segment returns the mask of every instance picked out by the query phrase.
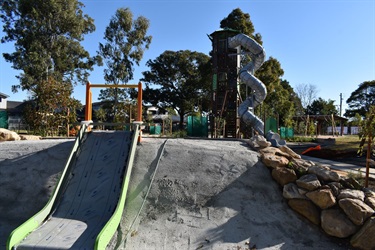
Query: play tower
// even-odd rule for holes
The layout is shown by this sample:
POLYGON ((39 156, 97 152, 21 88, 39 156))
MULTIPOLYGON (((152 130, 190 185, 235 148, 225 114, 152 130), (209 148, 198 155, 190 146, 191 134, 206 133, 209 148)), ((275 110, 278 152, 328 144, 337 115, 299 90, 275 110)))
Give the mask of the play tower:
POLYGON ((227 138, 228 137, 238 138, 240 135, 240 118, 238 115, 239 94, 238 73, 240 66, 240 61, 238 48, 230 48, 228 45, 228 39, 238 34, 240 32, 230 29, 223 29, 214 32, 209 35, 213 48, 212 52, 213 74, 212 91, 213 89, 212 98, 212 106, 213 124, 211 127, 211 133, 215 138, 220 134, 227 138))

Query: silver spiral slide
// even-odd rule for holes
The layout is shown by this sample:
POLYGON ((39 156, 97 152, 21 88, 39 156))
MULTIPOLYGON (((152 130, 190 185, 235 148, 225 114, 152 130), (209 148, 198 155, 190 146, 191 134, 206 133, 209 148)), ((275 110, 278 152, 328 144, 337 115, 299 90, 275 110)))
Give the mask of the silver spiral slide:
POLYGON ((257 106, 264 101, 267 95, 267 91, 266 87, 259 79, 254 76, 255 71, 259 69, 264 62, 266 56, 264 48, 253 39, 246 35, 242 34, 237 34, 237 35, 228 39, 228 46, 231 48, 235 48, 239 46, 246 48, 250 56, 252 61, 241 69, 239 73, 239 78, 249 87, 254 91, 253 96, 247 98, 244 102, 239 105, 238 112, 239 115, 246 124, 254 128, 260 135, 265 136, 267 140, 271 142, 272 146, 277 147, 281 146, 286 145, 286 142, 280 138, 279 134, 269 131, 265 134, 263 121, 252 112, 248 109, 253 106, 253 110, 257 106))
POLYGON ((254 97, 247 98, 244 102, 239 105, 238 112, 239 115, 246 124, 253 127, 260 135, 264 136, 264 125, 263 121, 248 109, 250 106, 254 108, 264 101, 266 97, 267 93, 266 87, 259 79, 254 76, 254 72, 260 68, 263 63, 265 59, 265 49, 254 40, 248 36, 243 34, 239 34, 235 36, 228 39, 228 46, 231 48, 235 48, 241 46, 247 49, 252 60, 252 61, 241 69, 239 73, 239 77, 241 80, 243 82, 254 91, 254 97))

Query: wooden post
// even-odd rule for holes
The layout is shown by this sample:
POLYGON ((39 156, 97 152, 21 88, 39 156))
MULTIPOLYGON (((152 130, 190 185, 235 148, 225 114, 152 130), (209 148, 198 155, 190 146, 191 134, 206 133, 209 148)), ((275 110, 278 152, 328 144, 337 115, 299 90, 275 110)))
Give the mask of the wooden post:
MULTIPOLYGON (((142 84, 140 81, 138 84, 138 98, 137 102, 138 106, 137 109, 138 107, 138 119, 136 119, 140 122, 142 122, 142 93, 143 95, 142 88, 142 84)), ((140 143, 142 139, 142 130, 140 130, 139 134, 138 143, 140 143)))
POLYGON ((90 98, 91 100, 90 95, 91 91, 90 90, 90 84, 88 81, 86 84, 86 99, 85 116, 85 120, 88 121, 89 119, 89 113, 91 112, 90 107, 90 98))
POLYGON ((369 169, 371 154, 372 135, 372 132, 370 127, 369 131, 368 140, 368 144, 366 158, 366 170, 365 183, 365 187, 368 188, 369 173, 369 169))

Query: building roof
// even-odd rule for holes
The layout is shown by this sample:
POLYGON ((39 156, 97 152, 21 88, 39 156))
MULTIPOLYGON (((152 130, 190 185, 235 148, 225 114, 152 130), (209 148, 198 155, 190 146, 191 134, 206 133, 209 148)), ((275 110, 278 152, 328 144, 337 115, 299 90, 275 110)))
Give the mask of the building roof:
POLYGON ((8 113, 12 114, 13 113, 22 113, 23 110, 25 106, 28 102, 12 101, 7 101, 7 109, 8 113))
POLYGON ((0 93, 0 98, 4 98, 4 99, 9 97, 9 96, 1 92, 0 93))

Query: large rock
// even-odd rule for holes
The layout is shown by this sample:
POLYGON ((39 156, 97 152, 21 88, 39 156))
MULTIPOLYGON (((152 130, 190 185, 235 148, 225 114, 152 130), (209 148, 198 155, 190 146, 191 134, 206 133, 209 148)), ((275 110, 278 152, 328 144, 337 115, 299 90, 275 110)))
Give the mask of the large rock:
POLYGON ((282 156, 288 159, 292 159, 292 158, 289 154, 282 151, 278 148, 274 147, 269 147, 265 148, 258 151, 262 154, 271 154, 279 156, 282 156))
POLYGON ((290 160, 290 162, 289 166, 296 172, 298 176, 301 176, 307 174, 309 168, 315 165, 313 162, 304 160, 302 159, 298 159, 294 158, 290 160))
POLYGON ((15 141, 20 140, 20 136, 15 132, 2 128, 0 128, 0 141, 15 141))
POLYGON ((286 184, 283 188, 283 197, 287 199, 307 199, 305 195, 303 194, 295 183, 288 183, 290 184, 286 184))
POLYGON ((272 146, 271 145, 271 143, 266 140, 263 136, 259 135, 256 135, 249 139, 249 140, 248 144, 254 148, 257 149, 261 148, 260 149, 264 148, 272 146))
POLYGON ((20 135, 21 140, 41 140, 41 137, 40 136, 30 135, 20 135))
POLYGON ((371 217, 371 218, 366 221, 366 222, 358 232, 351 238, 350 242, 353 247, 360 249, 368 250, 372 250, 375 249, 375 239, 374 234, 375 236, 375 217, 371 217))
POLYGON ((279 167, 284 167, 288 165, 289 161, 287 158, 283 156, 279 156, 271 153, 263 153, 261 156, 262 162, 268 167, 274 168, 279 167))
POLYGON ((353 223, 357 225, 361 225, 370 217, 374 214, 374 210, 362 201, 357 199, 347 198, 339 200, 339 205, 348 217, 353 223))
POLYGON ((365 203, 373 209, 375 210, 375 192, 371 190, 366 190, 365 193, 365 203))
POLYGON ((375 197, 366 197, 364 201, 365 201, 365 205, 366 204, 370 207, 375 210, 375 197))
POLYGON ((319 179, 320 179, 327 182, 338 182, 340 179, 340 177, 338 173, 330 170, 330 168, 326 166, 313 166, 308 169, 308 173, 317 175, 319 179))
POLYGON ((288 146, 285 145, 278 148, 283 152, 286 153, 292 157, 293 158, 297 159, 301 159, 301 156, 293 151, 293 150, 288 147, 288 146))
POLYGON ((294 171, 294 170, 284 167, 277 167, 272 170, 272 176, 279 184, 283 186, 289 183, 293 182, 297 180, 297 177, 294 171))
POLYGON ((334 195, 332 193, 331 189, 320 189, 310 192, 306 193, 306 195, 311 201, 322 209, 326 209, 331 207, 335 205, 336 203, 336 199, 334 195))
POLYGON ((342 190, 341 190, 339 195, 338 198, 339 200, 342 199, 348 198, 362 200, 360 201, 364 201, 365 195, 365 193, 364 192, 360 190, 344 189, 342 190))
POLYGON ((297 181, 296 179, 296 184, 300 187, 308 190, 311 191, 318 189, 321 185, 321 184, 316 175, 314 174, 309 174, 301 176, 297 181))
POLYGON ((327 209, 322 211, 321 214, 321 226, 324 231, 328 234, 339 238, 345 238, 349 236, 354 234, 358 229, 358 226, 357 226, 350 220, 347 217, 340 209, 336 208, 331 208, 333 209, 327 209))
POLYGON ((320 212, 319 210, 311 201, 302 199, 292 199, 288 201, 288 205, 294 210, 305 217, 313 223, 317 225, 321 224, 320 223, 320 212))
POLYGON ((331 189, 334 196, 337 197, 338 197, 339 193, 340 195, 340 190, 344 187, 338 182, 332 182, 328 183, 328 185, 331 189))

